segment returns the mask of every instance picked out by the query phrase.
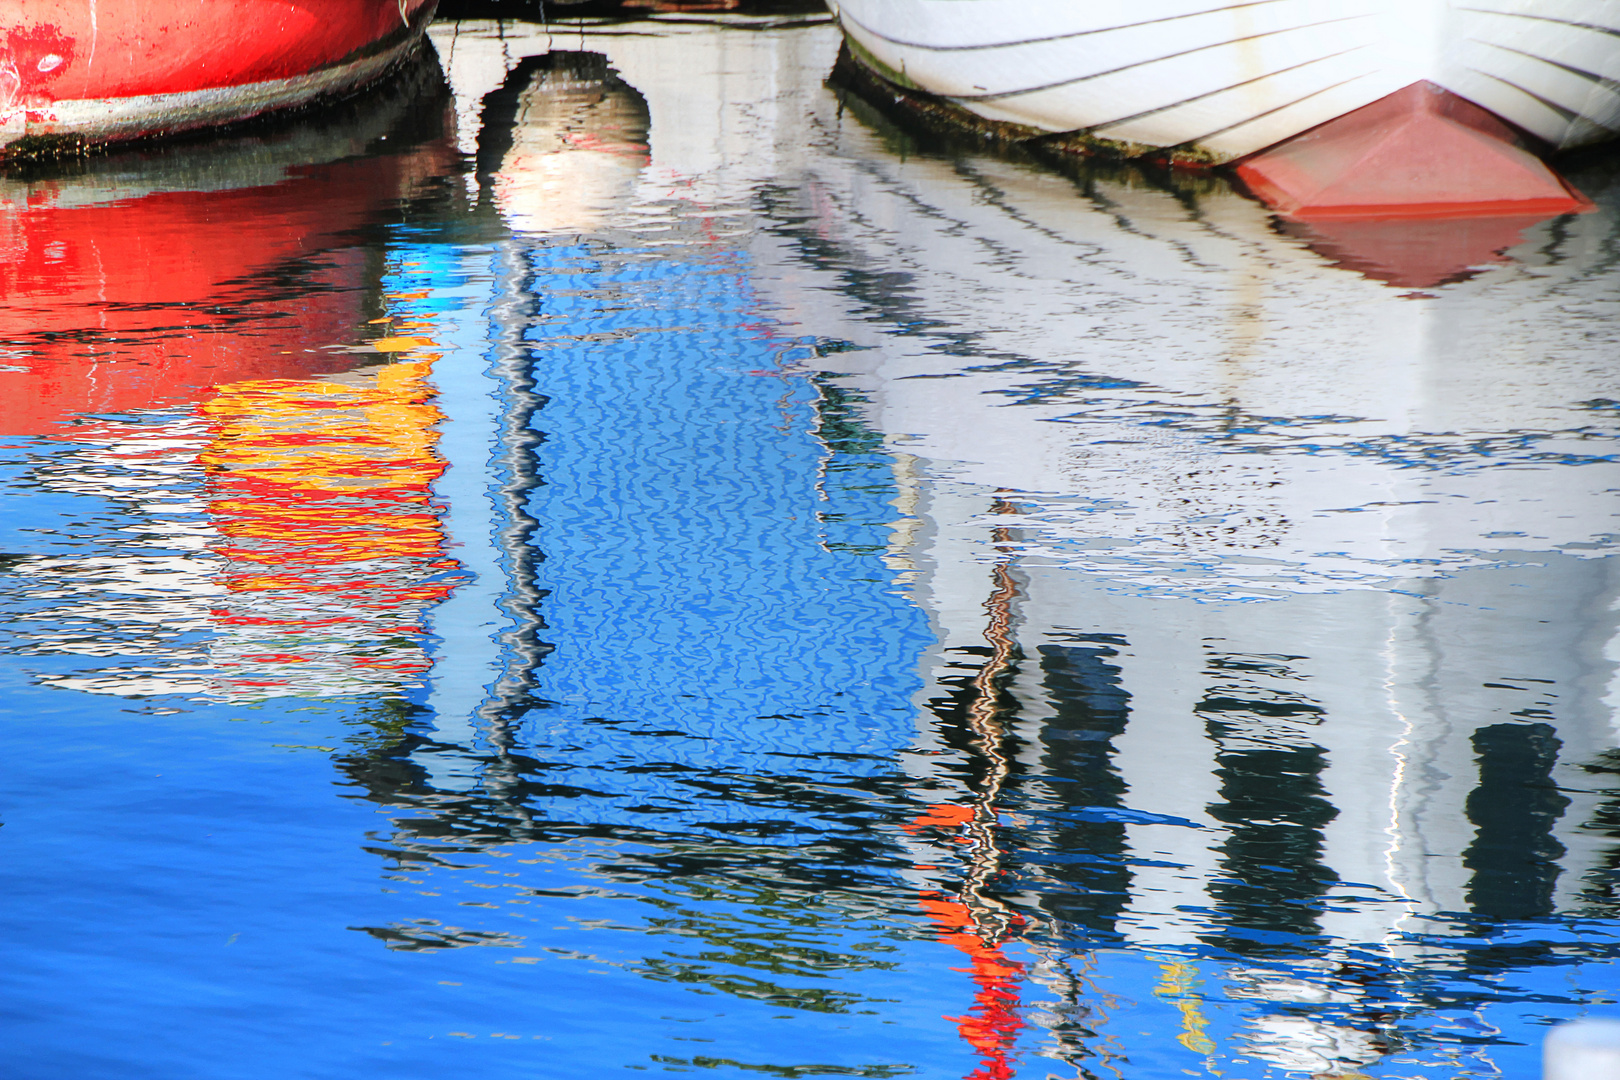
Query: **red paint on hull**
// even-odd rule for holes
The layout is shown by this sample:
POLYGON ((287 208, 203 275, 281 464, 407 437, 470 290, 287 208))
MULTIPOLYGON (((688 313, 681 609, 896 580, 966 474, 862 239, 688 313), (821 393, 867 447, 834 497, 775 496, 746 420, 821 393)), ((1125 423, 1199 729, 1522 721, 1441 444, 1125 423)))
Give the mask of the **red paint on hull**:
POLYGON ((293 82, 269 107, 290 105, 366 81, 377 73, 364 62, 415 40, 431 18, 437 0, 15 0, 0 7, 0 145, 29 134, 85 134, 98 139, 97 114, 122 111, 121 126, 106 137, 124 138, 186 127, 187 103, 172 101, 171 95, 216 94, 208 109, 197 112, 209 122, 244 118, 267 110, 264 87, 293 82), (240 115, 222 111, 217 92, 259 87, 259 93, 241 93, 240 115), (146 99, 153 99, 151 130, 128 130, 131 110, 138 116, 146 99), (324 73, 336 74, 307 88, 300 81, 324 73), (345 68, 355 69, 353 79, 344 79, 345 68))
POLYGON ((174 93, 293 77, 328 67, 404 32, 416 22, 429 0, 407 0, 403 15, 398 0, 118 0, 22 0, 0 17, 0 42, 19 72, 23 100, 33 102, 174 93))

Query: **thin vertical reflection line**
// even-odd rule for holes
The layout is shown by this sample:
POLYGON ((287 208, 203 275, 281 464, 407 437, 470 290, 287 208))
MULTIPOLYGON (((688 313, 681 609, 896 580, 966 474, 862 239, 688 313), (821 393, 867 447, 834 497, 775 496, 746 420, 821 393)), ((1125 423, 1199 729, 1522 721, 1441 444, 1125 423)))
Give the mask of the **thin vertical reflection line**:
POLYGON ((1401 849, 1400 796, 1405 785, 1408 762, 1406 748, 1410 746, 1414 725, 1401 707, 1398 696, 1396 667, 1398 650, 1399 617, 1393 606, 1397 603, 1408 602, 1408 598, 1390 592, 1385 598, 1390 617, 1386 639, 1381 656, 1384 667, 1383 685, 1387 707, 1402 725, 1399 736, 1389 750, 1395 764, 1386 801, 1388 815, 1385 833, 1389 840, 1384 853, 1386 879, 1408 907, 1408 915, 1416 904, 1398 870, 1398 856, 1401 849))
POLYGON ((523 338, 538 312, 539 301, 533 291, 534 273, 527 263, 528 245, 509 238, 495 243, 495 297, 488 311, 493 330, 489 372, 500 385, 503 402, 491 464, 499 482, 493 494, 497 515, 494 539, 508 578, 506 594, 498 603, 509 624, 499 637, 504 655, 499 674, 477 716, 486 722, 486 731, 493 744, 505 751, 514 739, 513 724, 532 704, 538 666, 553 647, 539 639, 545 624, 539 609, 546 593, 537 586, 538 566, 545 556, 533 543, 537 523, 528 510, 528 500, 543 483, 535 449, 544 439, 535 429, 534 418, 548 400, 536 390, 531 353, 523 338))

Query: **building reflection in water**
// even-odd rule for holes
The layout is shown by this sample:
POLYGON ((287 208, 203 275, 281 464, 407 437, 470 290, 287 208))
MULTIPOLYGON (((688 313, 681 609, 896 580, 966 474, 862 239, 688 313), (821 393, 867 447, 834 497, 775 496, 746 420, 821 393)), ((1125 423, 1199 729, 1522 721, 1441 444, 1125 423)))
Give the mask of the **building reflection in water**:
POLYGON ((41 491, 105 500, 119 540, 93 555, 10 559, 28 597, 29 652, 49 686, 154 702, 344 701, 349 735, 333 757, 343 795, 385 812, 363 847, 384 865, 385 901, 351 917, 355 949, 481 971, 479 1010, 507 992, 586 1031, 569 1062, 808 1075, 1034 1077, 1062 1065, 1080 1076, 1497 1076, 1542 1022, 1601 1004, 1615 957, 1617 841, 1611 380, 1612 194, 1591 176, 1598 212, 1526 228, 1527 243, 1426 293, 1277 229, 1257 205, 1223 187, 1093 169, 1073 176, 915 140, 858 97, 823 85, 838 50, 832 27, 675 22, 557 37, 525 24, 441 24, 432 31, 444 69, 330 122, 221 145, 206 169, 196 148, 92 162, 84 175, 2 188, 30 255, 11 274, 7 431, 54 442, 28 475, 41 491), (687 1000, 723 1004, 698 1051, 648 1018, 687 1000), (183 273, 147 278, 139 260, 184 236, 183 273), (588 988, 580 971, 628 977, 588 988))
MULTIPOLYGON (((642 975, 816 1014, 843 1014, 866 996, 857 989, 816 985, 829 974, 884 966, 866 952, 891 931, 881 916, 909 900, 888 894, 887 869, 897 857, 870 827, 882 804, 907 801, 892 759, 912 741, 913 660, 928 639, 922 617, 882 566, 894 487, 887 461, 792 362, 816 346, 779 335, 758 307, 726 190, 695 191, 656 172, 681 156, 650 153, 648 104, 596 54, 553 52, 518 65, 483 100, 482 191, 513 234, 489 250, 493 350, 461 355, 465 376, 495 408, 480 421, 486 442, 466 447, 467 459, 499 463, 493 484, 452 462, 440 495, 473 526, 454 533, 462 562, 488 567, 506 591, 487 597, 484 654, 473 662, 468 633, 438 682, 431 714, 340 764, 374 801, 415 810, 387 839, 403 880, 474 852, 561 858, 579 845, 605 853, 584 879, 637 891, 660 910, 683 907, 682 927, 708 951, 651 955, 634 964, 642 975), (831 939, 839 925, 867 941, 842 949, 831 939), (472 663, 488 674, 476 683, 454 673, 472 663), (448 708, 446 680, 470 695, 448 708)), ((366 928, 396 949, 419 950, 488 943, 479 933, 426 917, 366 928)))

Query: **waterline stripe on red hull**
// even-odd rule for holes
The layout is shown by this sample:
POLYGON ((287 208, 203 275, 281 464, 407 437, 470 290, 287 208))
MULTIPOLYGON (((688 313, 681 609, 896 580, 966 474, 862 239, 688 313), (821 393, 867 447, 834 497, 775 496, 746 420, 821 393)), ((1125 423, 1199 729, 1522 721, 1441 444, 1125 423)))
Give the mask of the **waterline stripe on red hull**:
POLYGON ((418 45, 415 39, 401 43, 387 52, 313 74, 246 85, 137 97, 57 102, 41 111, 30 110, 27 120, 15 134, 0 128, 0 144, 23 135, 73 135, 91 141, 115 141, 190 130, 243 120, 349 90, 373 80, 418 45))

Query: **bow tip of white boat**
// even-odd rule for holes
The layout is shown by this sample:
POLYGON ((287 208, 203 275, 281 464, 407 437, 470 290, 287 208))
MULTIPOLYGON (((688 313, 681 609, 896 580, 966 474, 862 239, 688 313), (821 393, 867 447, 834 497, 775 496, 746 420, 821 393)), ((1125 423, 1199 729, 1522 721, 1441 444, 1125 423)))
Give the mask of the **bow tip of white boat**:
POLYGON ((1620 96, 1598 72, 1620 61, 1620 9, 1578 25, 1550 6, 1555 0, 1518 0, 1510 13, 1454 8, 1436 0, 1417 0, 1397 14, 1376 0, 1107 0, 1081 5, 1065 0, 841 0, 833 5, 847 42, 846 63, 918 109, 948 110, 991 135, 1081 154, 1129 158, 1172 168, 1231 167, 1261 200, 1286 217, 1301 219, 1547 216, 1584 210, 1590 205, 1542 159, 1547 153, 1613 138, 1620 129, 1620 96))

